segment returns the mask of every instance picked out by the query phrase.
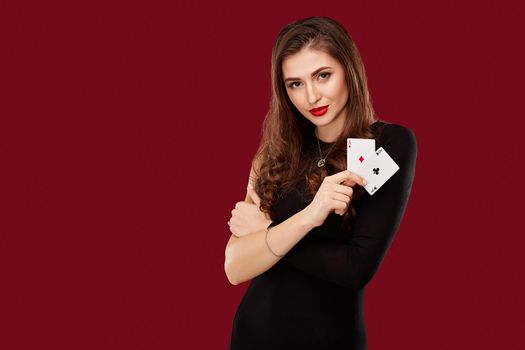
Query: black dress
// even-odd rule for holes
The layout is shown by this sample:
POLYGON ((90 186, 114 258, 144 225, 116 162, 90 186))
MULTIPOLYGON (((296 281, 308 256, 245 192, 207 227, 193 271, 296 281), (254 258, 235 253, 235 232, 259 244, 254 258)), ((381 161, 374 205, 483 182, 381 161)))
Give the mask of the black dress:
MULTIPOLYGON (((415 172, 417 148, 415 135, 409 128, 396 124, 388 124, 378 121, 371 126, 376 140, 376 149, 382 146, 401 168, 373 195, 366 194, 355 203, 356 217, 350 230, 340 226, 342 217, 332 212, 322 225, 312 230, 270 269, 253 279, 240 303, 234 318, 229 350, 286 349, 339 349, 362 350, 367 348, 363 306, 365 287, 380 265, 402 220, 410 193, 415 172)), ((269 226, 275 226, 301 210, 309 204, 301 195, 306 190, 303 181, 299 181, 297 187, 274 203, 270 212, 273 223, 269 226)), ((321 143, 324 149, 331 144, 321 143)))

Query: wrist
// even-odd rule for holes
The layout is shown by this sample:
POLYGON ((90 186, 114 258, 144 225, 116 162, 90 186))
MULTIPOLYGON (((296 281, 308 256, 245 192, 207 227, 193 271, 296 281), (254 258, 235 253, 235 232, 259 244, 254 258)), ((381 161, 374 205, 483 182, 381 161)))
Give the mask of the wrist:
POLYGON ((309 230, 313 229, 317 226, 312 222, 310 213, 309 212, 309 206, 308 206, 296 214, 298 214, 298 219, 301 225, 309 230))

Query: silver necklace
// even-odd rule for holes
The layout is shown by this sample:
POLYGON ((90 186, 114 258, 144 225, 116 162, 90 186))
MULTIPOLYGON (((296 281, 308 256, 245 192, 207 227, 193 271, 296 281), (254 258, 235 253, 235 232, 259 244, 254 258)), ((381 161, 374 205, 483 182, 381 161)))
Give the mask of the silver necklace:
POLYGON ((317 162, 317 166, 320 168, 323 167, 326 162, 327 161, 325 161, 328 155, 334 146, 335 145, 335 141, 329 151, 327 153, 325 157, 323 158, 320 145, 319 138, 314 134, 315 135, 318 142, 318 145, 320 156, 321 159, 317 162))

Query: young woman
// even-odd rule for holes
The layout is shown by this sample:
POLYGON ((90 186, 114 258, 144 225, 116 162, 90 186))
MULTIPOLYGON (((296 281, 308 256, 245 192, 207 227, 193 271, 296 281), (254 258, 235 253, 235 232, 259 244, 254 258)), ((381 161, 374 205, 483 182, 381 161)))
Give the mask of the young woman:
POLYGON ((367 349, 363 305, 364 290, 381 263, 402 220, 410 193, 415 172, 417 147, 414 133, 403 125, 387 123, 376 118, 367 86, 365 71, 357 48, 345 29, 335 21, 326 17, 310 17, 287 25, 279 34, 272 51, 272 93, 270 109, 264 121, 262 140, 252 163, 246 199, 236 204, 229 222, 231 234, 225 252, 225 272, 230 282, 235 285, 253 279, 235 314, 229 349, 367 349), (398 165, 400 169, 373 195, 366 193, 364 179, 346 169, 346 143, 348 137, 376 139, 376 148, 383 147, 398 165))

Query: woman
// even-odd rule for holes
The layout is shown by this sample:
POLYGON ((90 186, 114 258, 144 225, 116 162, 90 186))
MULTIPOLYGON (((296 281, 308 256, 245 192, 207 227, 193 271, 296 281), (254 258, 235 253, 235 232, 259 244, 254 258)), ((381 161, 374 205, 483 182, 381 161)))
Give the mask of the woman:
POLYGON ((229 222, 231 234, 225 253, 225 271, 230 282, 234 285, 253 279, 235 314, 229 349, 367 349, 363 307, 364 288, 373 276, 387 251, 404 214, 414 177, 417 151, 415 135, 409 128, 376 119, 368 91, 365 72, 359 53, 352 39, 341 25, 328 17, 310 17, 287 25, 279 34, 272 51, 272 93, 270 109, 264 121, 262 141, 252 163, 246 199, 236 204, 229 222), (375 138, 376 148, 383 147, 400 168, 373 196, 364 191, 364 178, 346 169, 346 141, 350 138, 375 138))

